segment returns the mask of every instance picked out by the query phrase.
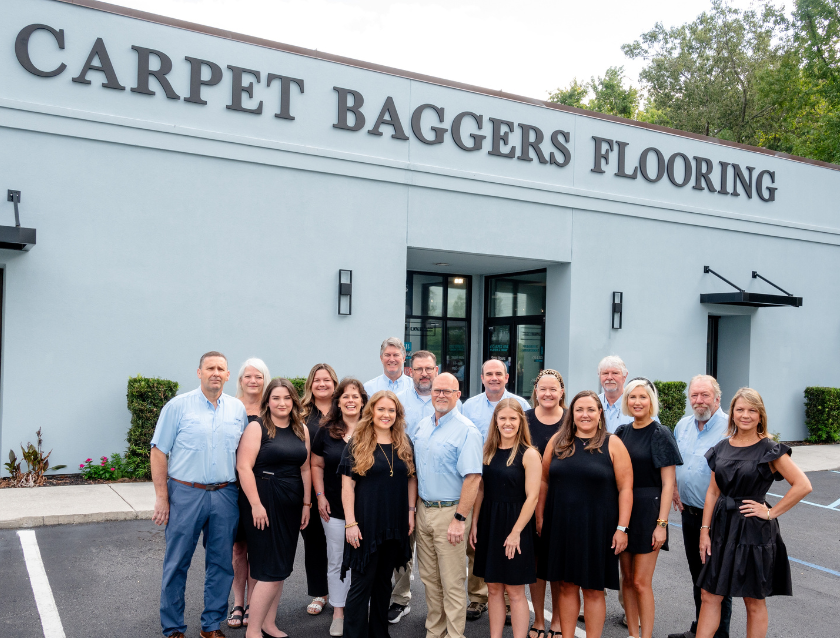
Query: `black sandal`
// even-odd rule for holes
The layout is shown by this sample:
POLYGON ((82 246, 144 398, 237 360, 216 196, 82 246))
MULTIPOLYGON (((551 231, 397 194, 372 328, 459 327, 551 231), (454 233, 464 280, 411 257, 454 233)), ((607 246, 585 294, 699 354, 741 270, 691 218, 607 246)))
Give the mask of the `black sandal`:
POLYGON ((250 605, 246 603, 244 610, 244 614, 242 622, 242 627, 247 627, 248 625, 248 621, 249 615, 248 611, 250 605))
POLYGON ((533 626, 528 630, 529 638, 531 638, 530 634, 535 631, 537 635, 533 638, 540 638, 541 635, 545 635, 546 633, 544 629, 538 629, 537 627, 533 626))
POLYGON ((562 637, 561 631, 554 631, 549 629, 547 633, 547 638, 554 638, 555 636, 559 638, 563 638, 562 637))
POLYGON ((245 615, 245 609, 241 606, 236 606, 232 608, 232 609, 227 619, 227 623, 230 628, 240 628, 243 626, 243 622, 245 615))

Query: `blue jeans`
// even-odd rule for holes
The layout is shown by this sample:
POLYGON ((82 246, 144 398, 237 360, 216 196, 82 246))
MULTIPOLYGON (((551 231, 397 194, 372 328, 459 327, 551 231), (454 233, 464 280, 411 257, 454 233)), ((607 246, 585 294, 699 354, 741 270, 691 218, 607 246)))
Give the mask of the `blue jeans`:
POLYGON ((232 549, 239 518, 238 487, 235 483, 216 491, 207 491, 168 480, 170 515, 165 531, 166 546, 163 567, 160 606, 161 627, 164 635, 168 636, 175 631, 186 633, 187 627, 184 620, 186 578, 199 537, 202 532, 205 558, 204 609, 201 616, 202 631, 212 631, 220 628, 221 622, 226 618, 229 593, 233 582, 232 549))

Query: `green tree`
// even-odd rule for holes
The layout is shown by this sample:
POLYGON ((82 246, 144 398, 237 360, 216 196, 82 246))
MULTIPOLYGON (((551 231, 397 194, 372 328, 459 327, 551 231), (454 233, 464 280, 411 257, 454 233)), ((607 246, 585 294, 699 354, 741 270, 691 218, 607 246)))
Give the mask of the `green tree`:
POLYGON ((630 118, 634 116, 638 107, 639 97, 637 88, 624 86, 625 77, 624 72, 624 67, 609 67, 603 77, 592 77, 590 81, 582 84, 575 77, 567 88, 560 88, 549 94, 549 101, 574 107, 630 118), (584 101, 591 91, 594 97, 588 101, 584 101))
POLYGON ((589 91, 587 83, 580 84, 575 77, 567 88, 559 88, 549 94, 549 101, 552 102, 578 108, 587 108, 583 101, 586 97, 589 91))

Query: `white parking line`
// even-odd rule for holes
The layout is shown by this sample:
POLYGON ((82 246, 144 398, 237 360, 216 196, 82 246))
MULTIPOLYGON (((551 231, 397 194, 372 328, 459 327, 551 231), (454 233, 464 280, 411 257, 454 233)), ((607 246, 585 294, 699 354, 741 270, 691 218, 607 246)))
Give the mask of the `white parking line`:
MULTIPOLYGON (((829 505, 824 505, 812 502, 805 500, 801 500, 800 503, 809 505, 825 509, 830 509, 834 511, 839 511, 836 506, 840 504, 840 500, 837 501, 829 505)), ((767 492, 767 495, 774 497, 781 498, 784 496, 782 495, 767 492)))
MULTIPOLYGON (((578 627, 575 627, 575 634, 576 638, 586 638, 586 632, 578 627)), ((546 619, 550 622, 552 615, 550 611, 544 608, 544 615, 546 619)), ((534 608, 532 603, 529 599, 528 605, 531 612, 533 612, 534 608)))
POLYGON ((45 638, 66 638, 65 634, 45 570, 34 531, 30 530, 22 530, 17 532, 20 540, 29 577, 37 607, 40 617, 45 638))

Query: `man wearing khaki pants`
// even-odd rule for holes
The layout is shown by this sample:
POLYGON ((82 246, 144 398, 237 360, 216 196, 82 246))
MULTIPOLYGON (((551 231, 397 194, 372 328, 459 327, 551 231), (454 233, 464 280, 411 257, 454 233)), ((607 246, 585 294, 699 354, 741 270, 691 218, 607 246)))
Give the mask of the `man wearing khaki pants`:
POLYGON ((482 437, 478 429, 455 409, 460 396, 458 381, 452 374, 445 373, 432 380, 432 397, 435 413, 421 420, 413 436, 419 495, 416 530, 417 554, 420 576, 425 588, 427 608, 426 638, 463 638, 466 621, 466 549, 465 534, 481 477, 483 452, 482 437))

